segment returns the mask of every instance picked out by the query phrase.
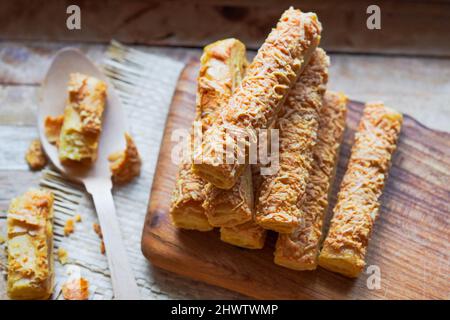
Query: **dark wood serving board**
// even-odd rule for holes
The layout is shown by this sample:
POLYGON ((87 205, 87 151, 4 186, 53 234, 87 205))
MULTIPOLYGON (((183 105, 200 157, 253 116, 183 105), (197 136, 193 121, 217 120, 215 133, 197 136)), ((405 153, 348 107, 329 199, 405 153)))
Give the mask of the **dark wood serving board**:
MULTIPOLYGON (((405 116, 403 128, 386 187, 383 195, 381 212, 372 236, 366 261, 368 265, 377 265, 381 273, 380 289, 369 289, 367 285, 369 275, 364 273, 355 281, 320 268, 315 271, 297 272, 273 264, 273 253, 276 234, 270 234, 264 249, 254 251, 237 248, 220 241, 218 231, 204 232, 178 230, 171 224, 168 210, 178 168, 171 160, 171 132, 178 128, 190 128, 194 114, 196 83, 198 64, 192 61, 185 69, 179 81, 169 115, 160 152, 142 237, 142 252, 156 266, 195 279, 242 293, 251 297, 265 299, 450 299, 450 134, 428 129, 412 118, 405 116)), ((347 128, 341 152, 337 178, 334 187, 332 207, 341 180, 346 168, 355 129, 361 115, 363 104, 351 100, 347 120, 347 128)))

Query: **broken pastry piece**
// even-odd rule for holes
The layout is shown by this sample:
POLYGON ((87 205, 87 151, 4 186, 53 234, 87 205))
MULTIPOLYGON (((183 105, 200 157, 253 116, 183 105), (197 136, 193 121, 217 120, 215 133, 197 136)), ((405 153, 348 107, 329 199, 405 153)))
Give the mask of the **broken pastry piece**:
POLYGON ((130 135, 127 133, 125 134, 126 144, 126 149, 122 151, 111 154, 108 158, 110 162, 110 169, 112 174, 112 178, 113 182, 121 184, 130 182, 133 178, 139 175, 140 173, 142 162, 139 153, 135 144, 130 135))
POLYGON ((45 167, 47 163, 47 158, 43 150, 41 143, 39 139, 34 139, 31 143, 26 153, 26 154, 25 158, 31 170, 39 170, 45 167))
POLYGON ((62 164, 82 164, 89 165, 96 161, 100 135, 102 128, 102 116, 105 106, 107 88, 105 82, 93 77, 74 72, 70 77, 68 88, 68 98, 64 113, 64 119, 59 139, 58 147, 59 157, 62 164))
POLYGON ((55 117, 51 116, 47 116, 44 121, 44 127, 45 135, 49 143, 58 145, 62 126, 64 121, 64 115, 60 115, 55 117))
POLYGON ((317 142, 313 151, 313 161, 304 201, 299 208, 303 217, 303 222, 292 234, 279 234, 276 246, 274 262, 279 265, 296 270, 313 270, 317 268, 319 251, 323 225, 329 202, 329 195, 331 191, 338 160, 340 146, 345 128, 346 107, 348 99, 344 94, 327 91, 323 100, 323 106, 320 113, 319 128, 317 142))
POLYGON ((54 279, 53 240, 53 206, 54 198, 53 194, 49 191, 41 189, 32 189, 22 195, 12 200, 7 214, 8 246, 8 275, 7 288, 8 296, 12 299, 48 299, 52 293, 54 279))
POLYGON ((68 261, 68 254, 67 250, 61 247, 59 247, 57 253, 59 262, 63 265, 65 265, 68 261))
MULTIPOLYGON (((219 113, 227 104, 233 91, 239 84, 244 73, 247 62, 245 56, 245 46, 237 39, 227 39, 216 42, 205 47, 202 57, 198 81, 196 108, 196 120, 200 125, 201 132, 207 130, 215 120, 219 113)), ((189 150, 189 156, 181 162, 171 204, 170 213, 174 225, 180 228, 204 231, 208 231, 214 229, 207 218, 203 204, 206 198, 205 191, 206 181, 191 171, 193 150, 189 150)))
POLYGON ((66 237, 73 233, 75 229, 75 221, 72 219, 70 218, 66 220, 63 231, 64 231, 64 236, 66 236, 66 237))
POLYGON ((223 189, 230 189, 237 182, 240 175, 244 172, 248 156, 248 148, 238 136, 246 137, 251 140, 256 130, 269 128, 274 120, 291 88, 296 82, 320 41, 321 25, 314 13, 306 13, 290 8, 284 12, 276 27, 272 30, 268 37, 249 66, 241 84, 233 94, 228 105, 210 128, 205 132, 201 146, 196 149, 194 157, 201 160, 193 164, 193 171, 216 186, 223 189), (226 157, 223 150, 229 150, 232 152, 226 152, 226 157), (224 158, 228 160, 225 164, 224 158))
POLYGON ((312 56, 310 62, 290 93, 279 116, 276 127, 279 131, 279 168, 277 173, 264 176, 256 212, 256 222, 265 229, 269 229, 281 233, 292 233, 302 221, 302 213, 299 207, 304 199, 305 192, 309 177, 313 160, 313 149, 316 143, 319 121, 319 114, 322 107, 322 100, 328 79, 329 58, 323 50, 318 48, 312 56))
POLYGON ((395 150, 402 123, 402 115, 380 103, 367 103, 356 134, 349 161, 347 170, 342 181, 329 231, 319 257, 319 265, 324 268, 351 277, 357 277, 364 269, 366 252, 371 232, 378 215, 380 204, 379 200, 387 178, 392 156, 395 150))
POLYGON ((65 300, 88 300, 89 296, 89 281, 82 277, 69 277, 69 279, 63 284, 62 289, 63 296, 65 300))

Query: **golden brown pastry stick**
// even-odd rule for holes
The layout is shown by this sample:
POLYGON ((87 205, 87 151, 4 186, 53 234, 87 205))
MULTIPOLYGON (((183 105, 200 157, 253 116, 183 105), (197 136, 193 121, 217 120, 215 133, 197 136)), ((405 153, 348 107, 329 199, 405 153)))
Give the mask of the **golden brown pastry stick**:
POLYGON ((305 13, 291 8, 284 12, 276 27, 272 31, 248 68, 242 83, 233 95, 230 102, 217 121, 204 135, 202 144, 195 152, 196 162, 193 166, 194 171, 217 187, 224 189, 230 189, 236 182, 245 169, 248 153, 248 146, 243 146, 235 139, 236 135, 255 135, 255 130, 268 128, 274 120, 289 91, 296 81, 320 41, 321 25, 314 13, 305 13))
POLYGON ((8 294, 11 299, 47 299, 52 294, 54 278, 53 267, 53 204, 54 198, 51 192, 44 190, 35 190, 31 189, 23 195, 12 200, 9 209, 7 217, 8 243, 8 294))
POLYGON ((319 265, 329 270, 340 273, 349 277, 357 277, 365 266, 365 256, 371 232, 379 211, 379 199, 385 184, 389 169, 392 155, 395 150, 402 122, 402 115, 380 103, 367 103, 356 134, 347 170, 343 179, 338 196, 337 203, 334 209, 334 216, 331 223, 329 232, 324 242, 319 258, 319 265))
MULTIPOLYGON (((252 219, 254 203, 252 181, 252 175, 250 169, 240 177, 238 181, 231 189, 227 190, 220 189, 209 183, 205 187, 205 199, 203 203, 203 208, 210 224, 215 227, 226 226, 233 226, 244 223, 252 219)), ((242 73, 235 79, 236 84, 240 84, 242 73)), ((214 118, 213 116, 208 116, 209 126, 214 118)), ((221 111, 216 109, 216 115, 218 114, 217 111, 221 111)), ((212 115, 211 111, 207 114, 212 115)))
POLYGON ((317 268, 320 243, 322 235, 323 222, 327 211, 332 184, 337 165, 340 145, 342 140, 345 127, 346 106, 348 100, 345 95, 327 91, 323 100, 323 106, 320 113, 319 128, 317 142, 313 151, 313 161, 304 201, 300 207, 303 217, 303 223, 291 234, 279 234, 276 246, 274 262, 291 269, 300 270, 313 270, 317 268))
MULTIPOLYGON (((239 83, 246 67, 245 46, 239 41, 235 39, 225 39, 227 40, 218 41, 205 47, 204 52, 201 58, 201 66, 198 79, 197 99, 196 108, 196 120, 201 122, 202 131, 208 129, 215 120, 219 112, 228 102, 233 90, 239 83)), ((213 226, 208 222, 204 209, 202 205, 205 199, 205 189, 207 182, 203 179, 192 172, 191 167, 191 159, 184 159, 180 166, 175 188, 173 194, 170 212, 174 225, 181 228, 203 231, 213 230, 213 226)))
POLYGON ((263 181, 256 211, 256 222, 264 228, 276 231, 280 233, 292 233, 300 223, 302 217, 302 213, 299 207, 304 199, 305 192, 313 159, 313 151, 316 141, 319 119, 319 113, 322 106, 322 100, 328 79, 329 58, 323 50, 319 48, 314 52, 310 62, 289 95, 277 122, 277 127, 279 131, 279 170, 276 174, 263 176, 263 181))
MULTIPOLYGON (((221 227, 220 232, 221 240, 230 244, 241 247, 251 249, 262 249, 264 246, 267 231, 254 222, 254 209, 252 206, 252 220, 245 223, 230 227, 221 227)), ((259 165, 250 165, 251 169, 254 191, 254 198, 257 200, 261 183, 260 169, 259 165)))
POLYGON ((102 128, 102 116, 105 106, 107 85, 102 81, 96 78, 78 73, 72 73, 70 77, 68 88, 68 98, 64 113, 64 120, 62 126, 58 144, 58 149, 60 161, 65 164, 77 163, 90 164, 96 161, 100 135, 102 128))

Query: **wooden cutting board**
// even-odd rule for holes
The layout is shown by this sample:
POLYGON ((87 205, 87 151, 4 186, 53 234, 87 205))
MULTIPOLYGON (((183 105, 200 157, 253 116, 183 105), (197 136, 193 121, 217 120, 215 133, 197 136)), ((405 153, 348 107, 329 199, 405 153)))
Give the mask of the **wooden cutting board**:
MULTIPOLYGON (((142 237, 142 252, 156 266, 195 279, 236 291, 254 298, 271 299, 450 299, 450 134, 428 129, 412 118, 405 116, 402 132, 389 177, 382 199, 382 208, 372 236, 366 261, 368 266, 373 265, 379 267, 381 278, 380 286, 369 289, 370 275, 364 272, 356 281, 320 268, 315 271, 297 272, 273 264, 273 254, 276 235, 270 233, 263 250, 252 251, 231 246, 220 241, 218 231, 204 232, 178 230, 170 223, 169 210, 170 200, 178 168, 171 160, 171 132, 178 128, 190 128, 194 114, 196 83, 198 64, 192 61, 185 69, 179 81, 168 118, 155 175, 142 237)), ((363 104, 351 101, 349 105, 346 134, 341 151, 337 177, 334 187, 332 206, 333 208, 339 184, 345 171, 355 130, 363 108, 363 104)))

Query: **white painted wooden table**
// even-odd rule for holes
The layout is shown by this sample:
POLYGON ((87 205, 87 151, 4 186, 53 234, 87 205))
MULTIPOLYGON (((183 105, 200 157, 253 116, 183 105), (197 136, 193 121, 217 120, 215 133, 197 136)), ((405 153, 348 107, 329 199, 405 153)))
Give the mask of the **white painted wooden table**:
MULTIPOLYGON (((422 58, 365 55, 331 54, 332 59, 330 85, 331 89, 345 92, 351 99, 363 101, 372 100, 382 100, 388 105, 417 119, 430 128, 446 131, 450 131, 450 59, 422 58)), ((0 145, 0 224, 4 224, 4 217, 10 199, 29 185, 37 185, 40 174, 29 171, 23 156, 30 140, 36 137, 35 119, 38 102, 39 83, 43 78, 53 55, 60 48, 71 45, 79 48, 88 54, 96 62, 102 61, 106 45, 90 44, 19 42, 0 42, 0 141, 11 141, 10 145, 0 145), (20 127, 20 137, 8 136, 13 132, 17 132, 20 127), (10 152, 2 152, 6 147, 10 152)), ((154 268, 148 263, 150 289, 146 294, 146 298, 159 299, 175 298, 234 299, 242 296, 231 292, 182 278, 154 268)), ((137 47, 142 50, 167 56, 182 62, 198 58, 201 53, 199 49, 150 47, 137 47)), ((163 122, 148 125, 157 130, 163 130, 163 122)), ((141 227, 134 232, 140 233, 141 227)))

